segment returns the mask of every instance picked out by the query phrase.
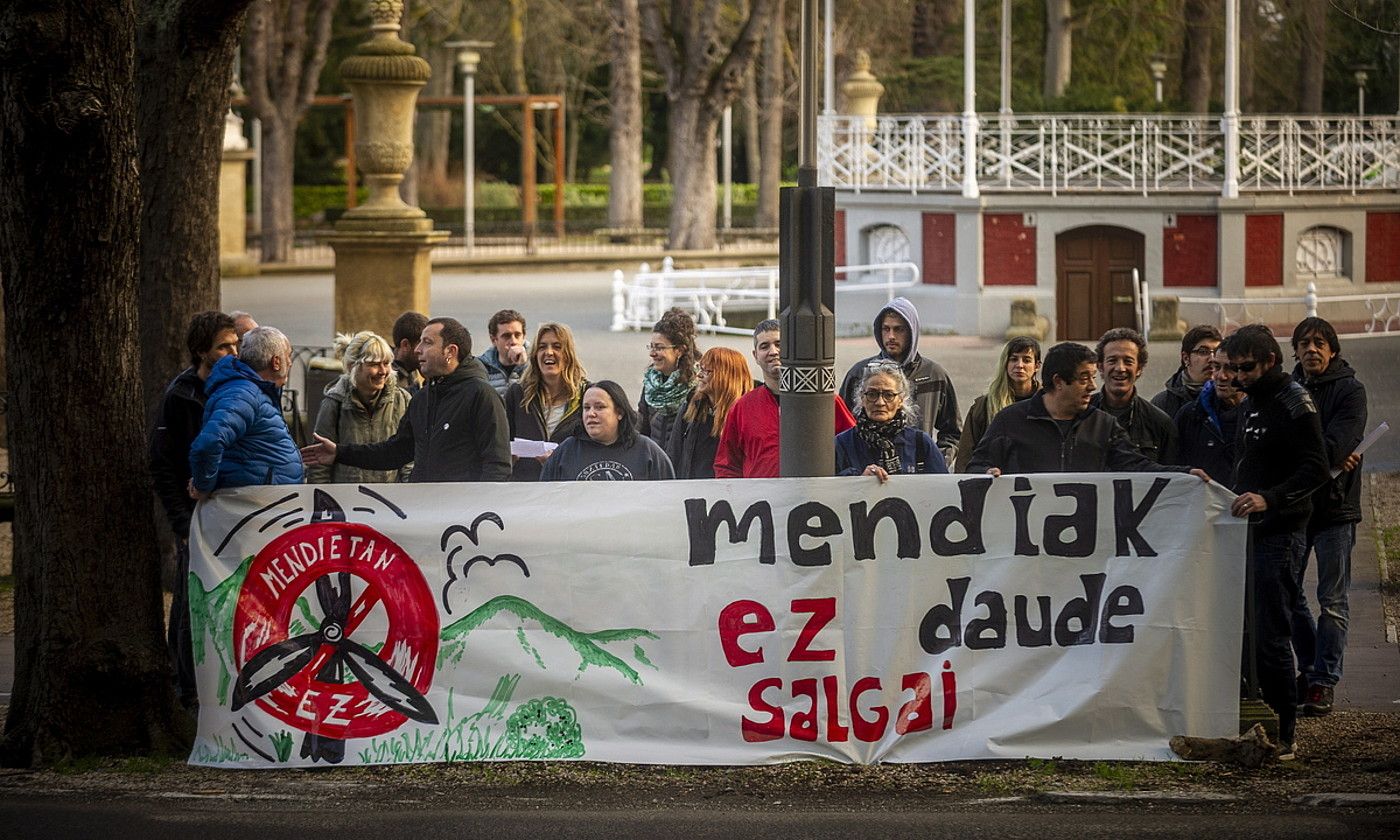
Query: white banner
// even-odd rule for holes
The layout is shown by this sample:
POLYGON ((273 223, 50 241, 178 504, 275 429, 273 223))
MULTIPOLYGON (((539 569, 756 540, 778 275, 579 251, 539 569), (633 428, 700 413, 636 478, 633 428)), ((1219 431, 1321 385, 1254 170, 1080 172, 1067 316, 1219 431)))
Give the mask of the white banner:
POLYGON ((191 764, 242 767, 525 759, 580 759, 639 763, 750 764, 819 757, 860 763, 992 758, 1169 759, 1171 735, 1228 736, 1237 732, 1246 525, 1228 514, 1229 492, 1180 474, 894 477, 883 487, 872 478, 606 483, 281 486, 222 491, 198 508, 191 536, 190 601, 201 707, 191 764))

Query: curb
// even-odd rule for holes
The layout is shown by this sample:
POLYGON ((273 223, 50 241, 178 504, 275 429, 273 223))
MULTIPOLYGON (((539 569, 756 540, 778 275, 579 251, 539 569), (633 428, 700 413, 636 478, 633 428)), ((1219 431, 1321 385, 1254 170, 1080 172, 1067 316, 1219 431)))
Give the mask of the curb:
POLYGON ((1385 609, 1387 600, 1386 586, 1389 581, 1388 559, 1383 528, 1380 523, 1375 501, 1378 490, 1376 472, 1365 475, 1368 486, 1370 506, 1370 518, 1376 546, 1379 578, 1386 639, 1389 644, 1400 644, 1400 629, 1389 617, 1389 611, 1385 609))

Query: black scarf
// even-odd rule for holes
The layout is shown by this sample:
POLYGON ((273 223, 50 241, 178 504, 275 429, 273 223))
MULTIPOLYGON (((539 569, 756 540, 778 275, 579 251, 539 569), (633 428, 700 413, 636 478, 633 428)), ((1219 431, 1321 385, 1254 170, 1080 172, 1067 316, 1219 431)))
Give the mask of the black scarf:
POLYGON ((862 407, 857 420, 856 433, 875 457, 875 463, 891 474, 902 473, 900 454, 899 438, 908 425, 905 412, 901 410, 889 421, 876 421, 869 418, 862 407))

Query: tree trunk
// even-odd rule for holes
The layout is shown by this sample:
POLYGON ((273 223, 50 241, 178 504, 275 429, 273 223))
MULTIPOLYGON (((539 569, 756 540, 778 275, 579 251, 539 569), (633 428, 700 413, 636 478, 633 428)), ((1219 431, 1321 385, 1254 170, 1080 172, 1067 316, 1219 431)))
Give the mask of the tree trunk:
POLYGON ((1323 86, 1326 55, 1328 0, 1301 0, 1298 21, 1300 36, 1298 65, 1299 69, 1298 112, 1307 114, 1320 113, 1322 109, 1323 86))
POLYGON ((911 55, 915 58, 926 58, 950 53, 952 46, 949 42, 949 29, 961 16, 961 3, 957 0, 915 0, 912 11, 911 32, 911 55))
POLYGON ((614 0, 610 4, 612 32, 612 53, 609 100, 612 113, 609 132, 611 161, 608 226, 614 228, 639 228, 643 226, 641 74, 641 54, 637 0, 614 0))
POLYGON ((760 127, 761 120, 758 101, 758 68, 755 64, 745 75, 741 104, 743 155, 744 164, 742 181, 757 183, 761 152, 760 127))
POLYGON ((696 97, 672 102, 669 158, 672 166, 673 194, 669 228, 669 247, 678 250, 710 248, 715 244, 716 218, 716 154, 715 143, 718 114, 706 108, 703 102, 696 97))
POLYGON ((1071 0, 1045 0, 1046 13, 1043 94, 1048 101, 1062 97, 1071 80, 1072 38, 1071 0))
POLYGON ((183 736, 164 642, 156 544, 151 515, 138 349, 138 248, 141 210, 136 127, 135 10, 133 0, 53 0, 40 4, 8 4, 0 13, 4 56, 0 63, 0 271, 3 275, 12 412, 24 420, 10 425, 11 468, 17 476, 14 533, 16 677, 0 757, 11 767, 52 763, 72 756, 177 750, 183 736), (58 393, 64 406, 81 410, 55 410, 58 393))
POLYGON ((266 263, 291 261, 295 235, 294 203, 294 162, 296 125, 275 116, 271 119, 264 119, 262 125, 262 167, 261 204, 263 227, 261 234, 262 255, 260 260, 266 263))
POLYGON ((1254 41, 1257 28, 1257 9, 1256 0, 1241 0, 1239 7, 1239 63, 1239 106, 1242 112, 1247 113, 1255 109, 1255 58, 1256 52, 1254 41))
POLYGON ((1181 60, 1182 98, 1189 112, 1199 114, 1208 113, 1212 80, 1211 63, 1213 24, 1210 0, 1186 0, 1183 11, 1184 24, 1181 60))
POLYGON ((786 31, 784 25, 784 0, 777 0, 769 30, 765 36, 760 89, 760 103, 761 117, 757 205, 755 219, 755 227, 777 228, 779 222, 779 201, 783 156, 784 76, 786 52, 786 31))
POLYGON ((229 82, 248 0, 194 5, 170 0, 143 5, 137 36, 137 114, 142 202, 140 268, 141 368, 144 376, 141 404, 149 410, 156 403, 167 382, 189 362, 184 336, 191 317, 199 311, 219 308, 220 263, 218 203, 220 168, 229 82))
MULTIPOLYGON (((434 108, 418 108, 415 129, 414 167, 417 171, 416 183, 418 188, 413 204, 417 206, 419 198, 426 205, 437 207, 446 206, 461 189, 449 176, 449 161, 452 155, 451 144, 452 109, 434 108)), ((447 97, 453 94, 456 68, 452 51, 430 42, 425 35, 416 39, 419 43, 419 53, 435 68, 422 93, 425 97, 447 97)))

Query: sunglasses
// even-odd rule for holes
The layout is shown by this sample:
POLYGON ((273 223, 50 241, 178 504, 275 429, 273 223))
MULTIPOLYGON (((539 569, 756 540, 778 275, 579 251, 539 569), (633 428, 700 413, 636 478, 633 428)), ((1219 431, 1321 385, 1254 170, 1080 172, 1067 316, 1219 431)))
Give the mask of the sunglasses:
POLYGON ((1224 366, 1225 370, 1232 373, 1250 373, 1258 366, 1259 362, 1255 360, 1251 361, 1238 363, 1226 363, 1224 366))

